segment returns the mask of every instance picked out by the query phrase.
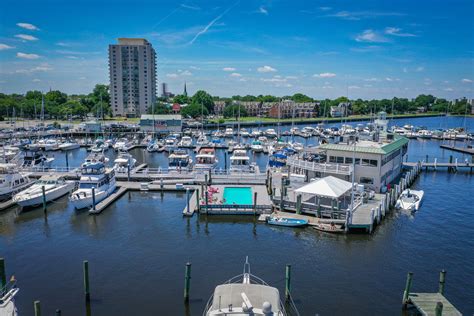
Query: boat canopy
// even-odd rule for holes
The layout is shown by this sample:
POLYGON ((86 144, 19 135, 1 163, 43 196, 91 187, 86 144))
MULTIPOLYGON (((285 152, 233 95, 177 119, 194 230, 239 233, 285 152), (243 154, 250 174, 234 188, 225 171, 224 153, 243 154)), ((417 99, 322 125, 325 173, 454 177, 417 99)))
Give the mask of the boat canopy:
POLYGON ((352 183, 332 176, 327 176, 327 177, 316 180, 306 185, 295 190, 296 193, 300 193, 309 194, 317 196, 327 197, 335 199, 340 197, 346 194, 352 187, 352 183))

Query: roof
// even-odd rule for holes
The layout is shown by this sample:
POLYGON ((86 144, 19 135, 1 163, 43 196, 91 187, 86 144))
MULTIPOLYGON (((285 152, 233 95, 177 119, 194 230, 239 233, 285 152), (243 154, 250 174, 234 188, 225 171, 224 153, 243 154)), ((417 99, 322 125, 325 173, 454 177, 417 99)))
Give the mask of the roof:
POLYGON ((155 114, 156 115, 148 114, 143 114, 145 115, 141 115, 141 120, 182 120, 182 116, 178 114, 155 114))
MULTIPOLYGON (((408 139, 404 137, 398 137, 393 141, 389 143, 380 143, 368 141, 361 141, 357 142, 355 148, 355 152, 366 153, 380 154, 384 155, 389 153, 400 148, 404 145, 408 143, 408 139)), ((354 151, 354 145, 345 143, 333 144, 323 144, 319 147, 320 149, 329 150, 347 151, 350 152, 354 151)))
POLYGON ((332 176, 327 176, 327 177, 316 180, 294 191, 300 193, 304 193, 327 197, 332 198, 338 198, 348 192, 352 187, 352 183, 332 176))

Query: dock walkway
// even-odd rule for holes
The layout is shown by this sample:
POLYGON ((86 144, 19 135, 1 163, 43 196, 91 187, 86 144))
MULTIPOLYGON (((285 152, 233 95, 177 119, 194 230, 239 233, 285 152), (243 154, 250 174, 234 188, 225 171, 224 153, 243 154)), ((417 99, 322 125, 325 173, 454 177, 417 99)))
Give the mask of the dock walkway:
POLYGON ((408 297, 408 301, 423 315, 430 316, 436 316, 436 306, 439 301, 443 304, 442 313, 443 316, 460 316, 462 315, 442 294, 438 293, 410 293, 408 297))

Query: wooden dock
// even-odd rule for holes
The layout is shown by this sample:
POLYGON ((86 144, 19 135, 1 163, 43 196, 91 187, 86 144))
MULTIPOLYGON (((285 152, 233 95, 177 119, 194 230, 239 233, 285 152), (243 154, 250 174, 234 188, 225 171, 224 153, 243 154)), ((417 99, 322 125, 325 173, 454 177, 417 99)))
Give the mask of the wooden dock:
POLYGON ((440 145, 440 148, 449 150, 466 154, 474 155, 474 149, 472 148, 459 147, 447 145, 440 145))
MULTIPOLYGON (((187 202, 183 210, 183 216, 187 216, 191 217, 193 216, 195 211, 197 210, 199 206, 198 201, 198 190, 193 190, 193 194, 189 197, 189 204, 187 202), (188 210, 188 205, 189 205, 189 209, 188 210)), ((186 199, 188 198, 187 196, 186 199)))
POLYGON ((94 215, 99 214, 106 208, 111 204, 121 197, 124 194, 128 191, 128 188, 124 186, 121 186, 114 192, 106 198, 100 202, 96 204, 95 208, 96 209, 92 208, 89 210, 89 214, 93 214, 94 215))

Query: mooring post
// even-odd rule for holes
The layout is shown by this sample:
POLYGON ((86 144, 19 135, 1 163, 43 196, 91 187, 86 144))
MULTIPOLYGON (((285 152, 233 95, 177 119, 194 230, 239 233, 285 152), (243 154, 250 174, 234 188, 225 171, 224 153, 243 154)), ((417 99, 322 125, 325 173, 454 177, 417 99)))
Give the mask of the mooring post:
POLYGON ((435 312, 435 316, 442 316, 443 307, 443 303, 441 302, 437 302, 436 305, 435 312))
POLYGON ((452 166, 451 166, 453 163, 453 157, 454 156, 450 155, 449 162, 450 165, 448 167, 448 172, 452 172, 453 170, 452 166))
POLYGON ((185 271, 185 282, 184 295, 184 299, 186 302, 189 301, 190 282, 191 276, 191 263, 187 262, 186 264, 185 271))
POLYGON ((284 179, 285 178, 281 177, 281 182, 280 199, 280 211, 283 211, 283 206, 284 190, 284 179))
POLYGON ((446 275, 446 271, 444 269, 440 272, 439 285, 439 290, 438 292, 442 295, 444 295, 445 281, 446 275))
POLYGON ((257 214, 257 192, 254 192, 253 206, 254 214, 254 215, 257 214))
POLYGON ((186 194, 187 208, 187 212, 190 213, 190 189, 188 188, 186 188, 186 194))
POLYGON ((0 258, 0 280, 1 284, 0 288, 4 288, 6 285, 6 275, 5 260, 4 258, 0 258))
POLYGON ((41 316, 41 310, 40 301, 34 301, 34 310, 35 316, 41 316))
POLYGON ((291 282, 291 265, 287 264, 286 266, 285 279, 285 298, 288 300, 290 298, 291 282))
POLYGON ((42 186, 42 198, 43 210, 45 214, 47 212, 46 201, 45 186, 42 186))
POLYGON ((161 177, 160 180, 160 190, 163 191, 164 186, 163 181, 163 177, 161 177))
POLYGON ((69 165, 68 158, 68 154, 67 151, 65 156, 66 162, 66 167, 68 173, 69 170, 69 165))
POLYGON ((272 176, 270 176, 269 179, 269 191, 270 195, 274 195, 273 192, 272 176))
POLYGON ((199 197, 200 191, 198 187, 196 190, 196 203, 198 212, 199 214, 200 208, 200 204, 199 197))
POLYGON ((96 204, 95 193, 95 189, 96 188, 92 187, 92 207, 93 211, 96 211, 96 204))
POLYGON ((127 164, 127 177, 129 183, 130 181, 130 166, 131 165, 127 164))
POLYGON ((61 316, 61 310, 60 309, 56 309, 55 314, 55 316, 61 316))
POLYGON ((408 303, 408 299, 409 297, 411 286, 413 274, 412 272, 409 272, 407 276, 406 284, 403 296, 403 300, 402 303, 404 308, 406 308, 408 303))
POLYGON ((212 171, 213 170, 209 169, 209 176, 208 181, 209 179, 209 185, 213 184, 212 183, 212 171))
POLYGON ((207 174, 203 175, 205 176, 205 184, 207 187, 208 183, 208 175, 207 174))
POLYGON ((297 195, 296 204, 296 212, 297 214, 301 214, 302 200, 302 195, 300 194, 297 195))
POLYGON ((227 173, 227 160, 228 156, 227 151, 224 151, 224 164, 225 170, 227 173))
POLYGON ((83 274, 84 288, 84 292, 86 301, 88 301, 90 300, 90 296, 89 277, 89 264, 87 260, 84 260, 83 263, 83 274))

